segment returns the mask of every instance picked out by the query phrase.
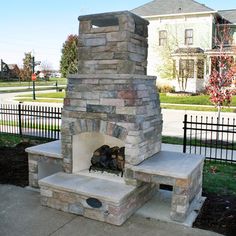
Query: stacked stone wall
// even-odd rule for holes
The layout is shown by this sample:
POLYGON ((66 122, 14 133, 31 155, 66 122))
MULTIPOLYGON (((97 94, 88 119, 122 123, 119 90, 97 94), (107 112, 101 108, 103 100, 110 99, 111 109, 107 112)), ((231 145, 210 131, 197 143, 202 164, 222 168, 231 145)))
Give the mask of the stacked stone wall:
POLYGON ((136 165, 156 153, 160 151, 161 143, 162 119, 160 107, 159 97, 156 90, 155 81, 155 77, 134 75, 75 75, 69 77, 66 95, 64 102, 62 125, 62 145, 63 155, 65 162, 65 170, 70 173, 72 168, 72 139, 74 135, 84 132, 98 132, 118 138, 125 142, 125 150, 126 162, 130 164, 136 165))
POLYGON ((81 74, 85 73, 92 74, 90 73, 111 74, 146 74, 147 62, 147 26, 148 22, 129 12, 118 13, 110 14, 101 14, 88 17, 84 16, 79 18, 80 22, 79 43, 79 48, 78 52, 79 58, 79 65, 78 69, 81 74), (114 20, 117 20, 117 25, 108 25, 110 20, 112 24, 114 20), (98 22, 100 27, 93 27, 93 22, 98 22), (105 18, 106 22, 103 22, 105 18))

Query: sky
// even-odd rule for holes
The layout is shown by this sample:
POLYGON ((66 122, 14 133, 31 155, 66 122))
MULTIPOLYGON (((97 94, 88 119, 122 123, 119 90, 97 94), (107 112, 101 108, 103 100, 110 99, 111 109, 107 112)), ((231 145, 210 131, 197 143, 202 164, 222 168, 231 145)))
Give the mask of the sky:
MULTIPOLYGON (((32 52, 35 56, 35 60, 47 64, 54 69, 59 69, 62 46, 69 34, 78 34, 78 26, 79 28, 78 16, 97 13, 126 10, 131 10, 144 4, 152 0, 119 0, 115 1, 109 0, 37 0, 0 0, 0 59, 9 64, 17 64, 22 67, 22 61, 24 57, 24 53, 32 52)), ((216 10, 223 9, 236 9, 236 0, 229 0, 225 1, 219 0, 199 0, 198 2, 216 10)))

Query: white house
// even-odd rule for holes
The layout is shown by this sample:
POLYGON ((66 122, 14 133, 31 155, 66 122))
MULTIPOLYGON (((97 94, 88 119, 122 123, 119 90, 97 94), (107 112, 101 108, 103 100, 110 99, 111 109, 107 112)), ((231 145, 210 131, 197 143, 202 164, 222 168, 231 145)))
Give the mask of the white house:
POLYGON ((236 43, 236 10, 221 11, 217 11, 195 1, 189 0, 155 0, 136 8, 132 12, 150 21, 148 42, 149 46, 148 57, 148 75, 157 75, 159 83, 169 83, 173 84, 176 90, 181 90, 185 89, 186 91, 195 92, 203 90, 205 82, 207 79, 211 70, 211 57, 218 51, 216 38, 226 23, 230 29, 230 33, 234 41, 227 42, 228 49, 232 52, 231 45, 236 43), (222 26, 221 29, 217 27, 218 23, 222 26))

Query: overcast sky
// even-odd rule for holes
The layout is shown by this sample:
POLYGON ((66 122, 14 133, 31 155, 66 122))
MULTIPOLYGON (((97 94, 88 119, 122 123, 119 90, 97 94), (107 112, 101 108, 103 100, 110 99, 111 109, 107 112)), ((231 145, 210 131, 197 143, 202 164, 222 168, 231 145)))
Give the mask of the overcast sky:
MULTIPOLYGON (((149 0, 119 0, 117 1, 107 0, 40 0, 36 1, 32 0, 1 0, 0 11, 0 59, 3 59, 7 63, 11 64, 15 63, 21 66, 24 53, 34 51, 36 60, 47 61, 55 69, 59 69, 59 64, 61 53, 62 44, 66 39, 69 34, 78 34, 78 26, 79 24, 77 19, 79 15, 107 12, 111 11, 130 10, 151 1, 149 0)), ((222 9, 236 9, 236 0, 229 0, 225 1, 219 0, 201 0, 200 2, 215 10, 222 9)))

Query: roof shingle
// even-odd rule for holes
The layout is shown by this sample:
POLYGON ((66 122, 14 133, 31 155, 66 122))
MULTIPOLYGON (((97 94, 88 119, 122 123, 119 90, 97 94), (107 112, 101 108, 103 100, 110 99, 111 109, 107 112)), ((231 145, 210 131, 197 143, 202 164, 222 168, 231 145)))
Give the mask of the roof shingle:
POLYGON ((229 21, 233 24, 236 24, 236 9, 232 9, 228 10, 219 10, 218 13, 224 18, 229 21))
POLYGON ((192 0, 155 0, 136 8, 131 11, 132 12, 138 15, 143 16, 166 15, 171 14, 191 13, 216 11, 204 5, 192 0))

